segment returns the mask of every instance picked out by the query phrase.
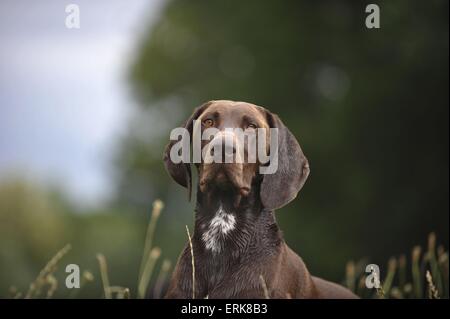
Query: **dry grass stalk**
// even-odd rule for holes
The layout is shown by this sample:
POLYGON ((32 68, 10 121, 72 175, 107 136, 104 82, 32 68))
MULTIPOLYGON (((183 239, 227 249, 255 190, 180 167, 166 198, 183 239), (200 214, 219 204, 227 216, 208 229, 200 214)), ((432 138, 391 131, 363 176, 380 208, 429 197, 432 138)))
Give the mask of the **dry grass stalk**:
POLYGON ((435 284, 436 284, 435 288, 437 289, 438 293, 442 293, 444 289, 442 281, 441 273, 440 269, 436 255, 436 236, 434 232, 431 232, 428 237, 428 251, 427 253, 429 258, 429 262, 431 270, 431 274, 430 274, 435 280, 435 284))
POLYGON ((399 289, 402 291, 406 283, 407 260, 405 255, 403 254, 399 257, 398 262, 399 281, 399 289))
POLYGON ((35 280, 31 283, 29 288, 25 296, 25 299, 29 299, 40 294, 41 290, 48 282, 46 281, 49 277, 56 269, 57 264, 68 252, 71 248, 71 244, 67 244, 67 245, 57 252, 44 267, 40 272, 35 280))
POLYGON ((186 229, 189 241, 191 255, 192 271, 192 298, 195 299, 195 264, 193 248, 192 242, 188 226, 186 224, 186 229))
POLYGON ((375 289, 377 290, 376 291, 378 298, 385 298, 385 293, 383 289, 383 285, 381 285, 381 278, 378 277, 378 273, 374 271, 372 274, 374 278, 374 282, 379 283, 380 283, 379 287, 375 289))
POLYGON ((106 258, 101 254, 97 254, 97 259, 99 263, 100 272, 102 280, 104 293, 105 299, 111 299, 112 297, 110 290, 110 284, 108 274, 106 258))
POLYGON ((139 270, 138 281, 138 288, 140 284, 141 286, 142 277, 147 261, 148 263, 149 256, 151 252, 156 225, 162 210, 165 206, 161 200, 154 200, 153 205, 152 212, 149 224, 148 224, 144 246, 143 254, 139 270))
POLYGON ((384 281, 383 286, 383 290, 384 294, 388 296, 390 292, 395 275, 397 266, 397 260, 393 257, 391 257, 388 262, 388 272, 384 281))
POLYGON ((142 299, 145 298, 146 293, 148 285, 150 281, 153 270, 156 263, 161 254, 161 249, 157 247, 156 247, 151 250, 151 251, 149 256, 144 266, 140 281, 139 280, 138 289, 138 298, 142 299))
POLYGON ((419 263, 420 263, 421 250, 421 246, 416 246, 413 248, 412 255, 412 273, 413 291, 416 298, 422 298, 422 281, 419 263))
POLYGON ((46 298, 48 299, 52 298, 54 294, 57 289, 58 283, 57 279, 51 274, 50 274, 46 277, 46 281, 49 286, 50 286, 47 292, 46 298))
POLYGON ((114 294, 116 295, 116 299, 129 299, 130 297, 130 293, 129 289, 124 287, 118 286, 109 286, 108 289, 111 295, 112 298, 114 294))
POLYGON ((166 279, 171 267, 171 263, 169 259, 164 259, 154 287, 153 293, 153 297, 156 298, 161 298, 162 291, 164 283, 166 279))
POLYGON ((123 292, 123 299, 130 299, 131 297, 130 289, 129 288, 125 288, 123 292))
POLYGON ((438 291, 435 286, 433 282, 433 279, 431 273, 427 269, 426 274, 426 278, 428 285, 428 295, 429 299, 439 299, 439 295, 438 291))
POLYGON ((270 298, 267 286, 264 278, 261 273, 261 275, 259 277, 261 284, 261 285, 263 289, 265 299, 270 299, 270 298))
POLYGON ((449 261, 448 254, 445 250, 443 246, 439 246, 438 249, 438 261, 441 273, 442 273, 443 287, 443 292, 444 296, 449 296, 449 261))

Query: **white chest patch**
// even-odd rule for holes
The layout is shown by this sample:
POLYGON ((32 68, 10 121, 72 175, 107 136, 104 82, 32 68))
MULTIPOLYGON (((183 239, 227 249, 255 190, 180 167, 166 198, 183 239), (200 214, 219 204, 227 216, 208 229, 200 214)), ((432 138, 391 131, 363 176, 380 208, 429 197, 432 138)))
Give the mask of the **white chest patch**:
POLYGON ((226 213, 221 204, 212 220, 210 222, 207 230, 203 233, 202 238, 205 244, 206 248, 210 250, 215 253, 219 253, 222 249, 224 239, 227 234, 235 228, 236 221, 234 215, 226 213))

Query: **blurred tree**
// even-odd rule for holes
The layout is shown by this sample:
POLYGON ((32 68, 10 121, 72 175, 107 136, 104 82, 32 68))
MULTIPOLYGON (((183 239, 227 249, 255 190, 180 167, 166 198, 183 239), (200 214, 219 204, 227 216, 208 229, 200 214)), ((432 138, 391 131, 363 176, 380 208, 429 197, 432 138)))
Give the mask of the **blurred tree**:
POLYGON ((280 116, 298 138, 311 164, 311 175, 298 199, 277 213, 288 242, 301 254, 315 273, 337 279, 342 278, 346 260, 368 256, 381 263, 391 255, 407 251, 413 245, 422 241, 430 231, 435 231, 448 247, 448 1, 378 1, 381 11, 381 29, 366 29, 365 24, 365 4, 353 1, 207 1, 188 1, 175 0, 168 2, 158 22, 143 39, 131 72, 131 81, 140 105, 119 150, 116 162, 119 202, 146 211, 156 196, 168 201, 167 212, 173 216, 162 225, 170 238, 179 238, 170 243, 180 249, 184 238, 182 225, 192 218, 182 189, 170 181, 163 168, 161 156, 171 128, 179 125, 198 104, 211 99, 228 99, 249 101, 266 107, 280 116))
POLYGON ((58 191, 50 190, 19 177, 8 178, 0 180, 0 298, 14 297, 19 291, 24 296, 32 282, 54 254, 67 244, 71 244, 71 250, 57 266, 56 276, 58 283, 55 297, 66 298, 70 296, 98 298, 102 297, 102 285, 95 255, 100 252, 106 256, 110 273, 111 284, 127 286, 134 292, 137 280, 139 263, 144 245, 145 227, 148 220, 132 214, 128 214, 112 209, 80 211, 71 206, 58 191), (71 291, 65 287, 64 282, 66 277, 65 266, 71 263, 79 265, 82 272, 89 271, 94 274, 94 282, 79 291, 71 291), (11 286, 18 290, 14 294, 11 290, 11 286))

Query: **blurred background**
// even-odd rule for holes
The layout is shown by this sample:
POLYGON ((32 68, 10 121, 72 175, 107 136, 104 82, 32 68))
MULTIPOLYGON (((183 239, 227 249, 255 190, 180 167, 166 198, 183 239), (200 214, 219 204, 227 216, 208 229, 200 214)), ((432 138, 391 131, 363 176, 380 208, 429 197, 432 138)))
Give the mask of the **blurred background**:
POLYGON ((381 10, 381 29, 365 28, 365 3, 353 1, 230 1, 132 0, 73 1, 80 9, 80 29, 68 29, 65 25, 67 3, 48 0, 35 1, 8 0, 0 2, 0 297, 11 297, 26 291, 39 272, 58 250, 70 242, 72 248, 63 259, 55 274, 60 282, 56 297, 102 297, 102 287, 96 253, 102 253, 106 257, 111 284, 127 287, 135 294, 147 227, 154 200, 161 199, 165 203, 156 228, 153 244, 162 250, 155 266, 156 274, 165 260, 174 264, 187 238, 184 226, 193 224, 193 203, 188 203, 186 191, 168 178, 162 163, 162 153, 171 129, 181 124, 195 107, 211 99, 243 100, 263 106, 278 114, 298 139, 311 164, 311 175, 296 201, 277 211, 277 218, 288 244, 302 256, 313 274, 339 282, 344 279, 347 261, 365 260, 379 264, 383 273, 390 256, 409 255, 413 245, 425 244, 428 233, 436 232, 438 242, 448 249, 449 235, 448 167, 449 67, 448 1, 376 1, 381 10), (75 294, 64 287, 64 264, 75 263, 95 279, 75 294))

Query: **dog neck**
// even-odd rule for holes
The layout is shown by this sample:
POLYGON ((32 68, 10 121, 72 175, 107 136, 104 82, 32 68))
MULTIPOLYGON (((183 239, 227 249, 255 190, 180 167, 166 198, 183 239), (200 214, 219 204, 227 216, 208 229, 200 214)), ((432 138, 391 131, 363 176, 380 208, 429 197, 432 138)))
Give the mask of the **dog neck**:
POLYGON ((261 202, 259 192, 259 183, 254 183, 247 197, 242 197, 232 190, 215 189, 211 189, 206 193, 202 193, 198 188, 197 197, 197 202, 195 222, 194 240, 202 247, 205 253, 228 260, 242 257, 247 254, 254 253, 259 250, 263 251, 268 249, 268 247, 278 247, 282 241, 282 237, 276 222, 273 212, 264 208, 261 202))

